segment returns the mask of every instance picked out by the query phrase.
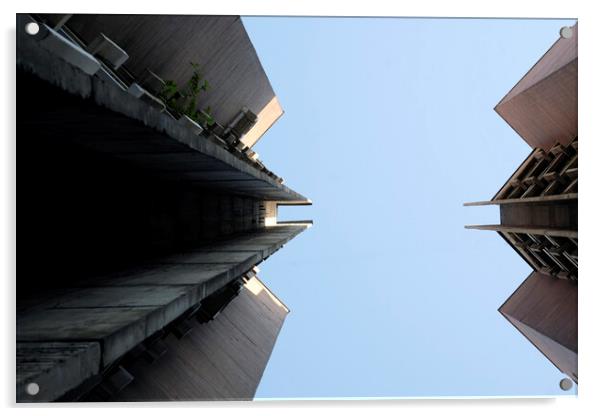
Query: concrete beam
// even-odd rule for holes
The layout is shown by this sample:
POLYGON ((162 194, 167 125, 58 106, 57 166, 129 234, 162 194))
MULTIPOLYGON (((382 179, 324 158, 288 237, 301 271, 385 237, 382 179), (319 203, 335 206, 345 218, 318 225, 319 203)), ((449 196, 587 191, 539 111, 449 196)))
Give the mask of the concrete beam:
POLYGON ((546 202, 568 200, 574 199, 578 199, 578 193, 567 193, 569 194, 550 195, 533 197, 523 198, 519 198, 503 199, 486 201, 470 202, 464 203, 463 206, 474 206, 497 205, 511 204, 522 203, 529 203, 546 202))
POLYGON ((465 229, 473 229, 495 231, 506 233, 510 232, 513 233, 518 233, 538 235, 545 235, 553 237, 557 237, 578 238, 578 233, 576 230, 572 230, 548 228, 535 227, 517 226, 518 227, 499 225, 466 225, 465 229))

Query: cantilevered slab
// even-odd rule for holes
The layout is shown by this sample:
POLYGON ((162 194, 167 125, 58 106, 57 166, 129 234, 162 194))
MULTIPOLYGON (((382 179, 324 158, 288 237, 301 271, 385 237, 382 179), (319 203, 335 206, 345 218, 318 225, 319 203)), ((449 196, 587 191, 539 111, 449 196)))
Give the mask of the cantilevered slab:
POLYGON ((509 233, 517 233, 552 236, 558 237, 577 238, 579 233, 575 230, 556 228, 532 227, 526 226, 509 226, 492 224, 494 225, 466 225, 465 229, 472 229, 494 231, 509 233))
POLYGON ((111 363, 137 344, 160 329, 169 322, 168 318, 175 319, 178 315, 177 311, 170 307, 171 303, 162 308, 154 306, 140 307, 114 307, 109 304, 105 307, 77 308, 51 308, 28 313, 18 317, 17 322, 17 342, 74 342, 80 340, 93 340, 102 344, 102 361, 104 365, 111 363))
MULTIPOLYGON (((100 345, 99 360, 101 370, 126 353, 136 345, 166 326, 192 306, 246 272, 308 227, 303 225, 297 226, 288 225, 267 228, 262 231, 244 234, 223 242, 217 247, 201 248, 197 251, 184 253, 115 274, 82 282, 77 287, 67 288, 37 305, 31 305, 17 316, 17 343, 62 343, 67 344, 84 340, 100 345)), ((55 395, 40 396, 40 401, 55 400, 59 395, 57 391, 55 395)), ((24 380, 36 380, 29 372, 19 375, 24 380)), ((56 365, 52 363, 43 373, 53 372, 56 365)))
POLYGON ((577 135, 577 99, 578 27, 575 23, 572 37, 567 39, 559 38, 554 44, 496 106, 495 111, 533 148, 541 148, 548 151, 557 142, 565 145, 569 144, 577 135))
POLYGON ((31 402, 50 401, 64 394, 98 373, 100 365, 100 345, 96 342, 18 342, 16 348, 16 359, 17 375, 16 394, 18 402, 31 402), (32 395, 27 392, 27 388, 30 383, 35 383, 39 389, 38 394, 32 395))
POLYGON ((111 158, 120 159, 161 176, 165 172, 168 178, 177 181, 190 181, 201 187, 211 188, 267 200, 306 201, 305 197, 283 185, 252 162, 239 157, 202 136, 198 136, 180 122, 128 93, 113 83, 85 73, 44 48, 32 37, 24 32, 24 18, 19 18, 17 30, 17 57, 19 90, 17 120, 20 138, 29 142, 44 141, 51 142, 68 141, 106 155, 111 158), (35 112, 21 104, 35 102, 35 112))
POLYGON ((515 204, 536 203, 545 203, 555 201, 575 200, 579 197, 577 193, 569 193, 567 194, 551 195, 521 198, 502 199, 496 200, 495 199, 487 201, 470 202, 462 204, 465 206, 474 206, 497 205, 515 204))

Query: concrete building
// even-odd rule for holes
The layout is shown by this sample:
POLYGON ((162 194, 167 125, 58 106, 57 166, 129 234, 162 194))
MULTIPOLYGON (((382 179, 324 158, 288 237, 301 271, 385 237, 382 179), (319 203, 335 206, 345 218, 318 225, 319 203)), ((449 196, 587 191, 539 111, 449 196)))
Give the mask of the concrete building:
POLYGON ((284 185, 284 180, 268 169, 250 148, 283 112, 238 16, 122 16, 17 14, 17 141, 20 152, 21 238, 21 260, 17 285, 16 342, 16 395, 19 402, 94 400, 247 400, 253 397, 288 310, 258 279, 257 266, 311 225, 311 221, 279 222, 275 216, 278 204, 307 205, 312 201, 284 185), (190 62, 204 63, 203 74, 210 86, 191 110, 198 111, 211 105, 212 123, 200 123, 175 110, 156 87, 174 79, 179 86, 190 82, 190 62))
MULTIPOLYGON (((240 290, 240 294, 231 300, 227 307, 210 322, 200 319, 189 320, 189 334, 180 339, 173 333, 167 336, 155 337, 142 348, 133 350, 124 362, 128 373, 125 381, 132 381, 123 389, 119 389, 119 377, 114 377, 117 382, 101 385, 86 395, 82 400, 91 401, 161 401, 184 400, 247 400, 254 395, 279 332, 289 310, 257 277, 251 275, 240 290)), ((203 304, 205 309, 196 313, 207 318, 214 312, 208 310, 207 305, 211 305, 211 299, 206 299, 203 304)), ((224 302, 218 298, 213 304, 216 308, 224 302)))
POLYGON ((577 382, 577 345, 578 213, 577 48, 578 26, 563 29, 563 34, 494 109, 534 149, 490 201, 467 203, 466 206, 500 205, 500 224, 467 226, 466 228, 496 231, 534 270, 498 310, 562 372, 577 382))
POLYGON ((59 25, 83 45, 89 45, 102 33, 126 52, 129 57, 124 65, 114 70, 114 75, 126 82, 136 80, 152 92, 157 81, 156 77, 173 80, 179 85, 185 84, 190 77, 190 62, 198 63, 203 74, 209 84, 209 89, 203 93, 199 101, 199 108, 211 107, 214 118, 223 126, 227 126, 238 117, 243 106, 259 118, 249 131, 244 134, 243 142, 251 148, 284 112, 280 105, 239 16, 151 15, 72 15, 65 21, 65 15, 45 15, 37 16, 52 26, 59 25))

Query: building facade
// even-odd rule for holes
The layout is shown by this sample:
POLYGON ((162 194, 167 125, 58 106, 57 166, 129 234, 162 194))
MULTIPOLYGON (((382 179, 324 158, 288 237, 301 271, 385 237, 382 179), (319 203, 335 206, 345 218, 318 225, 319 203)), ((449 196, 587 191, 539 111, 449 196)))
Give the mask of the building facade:
POLYGON ((500 225, 473 225, 466 228, 496 231, 534 270, 498 310, 511 323, 561 371, 576 382, 578 381, 577 355, 578 231, 578 210, 577 49, 578 25, 562 30, 563 34, 494 109, 530 146, 533 150, 490 201, 467 203, 466 206, 495 205, 500 206, 500 225))
POLYGON ((257 279, 257 266, 310 226, 312 221, 278 222, 272 213, 268 221, 265 213, 280 204, 308 205, 312 201, 284 185, 284 180, 266 167, 251 147, 282 113, 273 90, 238 16, 141 16, 17 14, 17 142, 20 150, 21 228, 21 273, 17 279, 16 346, 16 393, 18 402, 145 400, 252 400, 288 309, 257 279))

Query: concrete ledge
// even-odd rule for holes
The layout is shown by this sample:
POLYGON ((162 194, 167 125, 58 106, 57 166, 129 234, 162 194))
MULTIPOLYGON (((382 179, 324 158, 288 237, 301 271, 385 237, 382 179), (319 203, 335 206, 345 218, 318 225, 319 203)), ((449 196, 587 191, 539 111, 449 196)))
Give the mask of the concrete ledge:
POLYGON ((17 402, 46 402, 56 399, 94 375, 98 373, 100 364, 100 345, 96 342, 17 342, 16 353, 17 374, 16 395, 17 402), (27 386, 31 383, 36 383, 39 387, 39 393, 33 396, 27 393, 27 386))
MULTIPOLYGON (((163 145, 176 144, 184 145, 184 151, 179 155, 183 156, 189 153, 203 156, 213 161, 218 169, 243 173, 243 178, 256 181, 253 188, 245 189, 243 182, 228 187, 233 192, 240 190, 244 193, 253 195, 265 199, 278 199, 294 201, 306 201, 305 197, 288 188, 256 167, 240 159, 228 151, 204 137, 196 135, 186 126, 140 99, 135 97, 115 84, 88 74, 45 49, 35 38, 25 33, 24 24, 28 21, 20 14, 17 24, 17 63, 18 67, 71 94, 91 101, 95 104, 143 124, 132 129, 128 134, 140 136, 141 139, 154 138, 161 140, 163 145)), ((95 123, 85 123, 83 127, 98 124, 111 126, 114 117, 99 113, 95 123)), ((157 153, 161 163, 180 165, 182 161, 180 156, 171 161, 163 155, 164 149, 158 144, 157 153)), ((124 140, 114 134, 106 136, 108 142, 119 142, 124 140)), ((136 162, 136 154, 130 152, 120 157, 136 162)), ((143 155, 137 160, 147 166, 148 155, 143 155)), ((211 170, 198 163, 196 171, 204 171, 211 170)), ((66 111, 65 117, 72 116, 72 108, 68 107, 66 111)), ((192 158, 193 164, 189 170, 195 171, 194 164, 199 158, 192 158)), ((210 183, 209 186, 222 188, 221 184, 210 183)), ((60 114, 60 108, 55 108, 53 113, 60 114)))
MULTIPOLYGON (((57 292, 56 296, 17 315, 17 343, 57 343, 63 345, 79 342, 90 342, 97 346, 99 367, 92 371, 86 362, 81 372, 93 375, 118 359, 138 344, 172 322, 190 308, 258 264, 306 228, 302 226, 283 226, 238 236, 205 249, 171 256, 160 261, 130 270, 84 282, 78 288, 68 288, 57 292)), ((43 372, 53 372, 60 363, 51 361, 43 368, 43 372)), ((63 393, 44 396, 43 401, 55 400, 63 393)), ((29 372, 23 372, 18 379, 29 380, 29 372)), ((74 369, 79 364, 74 360, 74 369)))
POLYGON ((34 37, 25 33, 24 25, 31 21, 22 15, 18 15, 17 22, 17 54, 16 56, 17 66, 24 69, 70 93, 83 98, 89 98, 92 93, 92 77, 87 74, 78 68, 59 58, 48 50, 42 47, 34 37))

